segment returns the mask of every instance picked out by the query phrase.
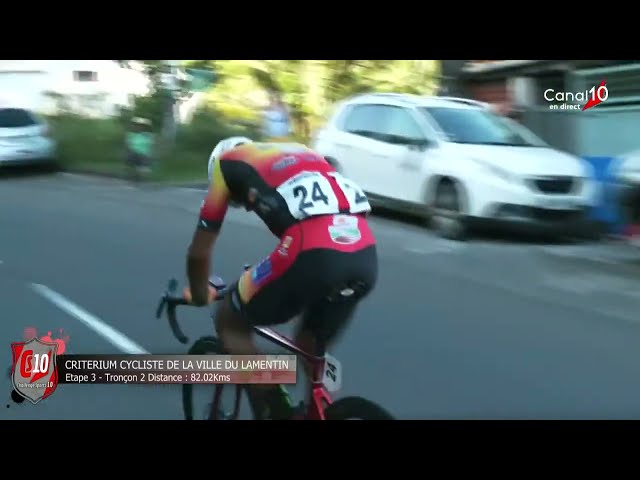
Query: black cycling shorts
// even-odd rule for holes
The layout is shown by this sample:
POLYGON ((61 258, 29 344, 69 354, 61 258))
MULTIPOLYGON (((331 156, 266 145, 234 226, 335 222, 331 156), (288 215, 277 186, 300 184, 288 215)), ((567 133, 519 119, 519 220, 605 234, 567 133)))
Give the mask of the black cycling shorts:
MULTIPOLYGON (((253 292, 239 292, 238 282, 231 288, 231 304, 250 324, 258 326, 267 326, 285 323, 298 315, 303 314, 303 324, 306 329, 310 329, 322 344, 329 343, 345 325, 351 317, 359 301, 373 289, 377 281, 378 265, 376 246, 373 244, 356 251, 348 252, 325 248, 319 248, 300 251, 290 265, 262 287, 253 292)), ((245 274, 253 282, 259 283, 263 277, 273 274, 273 265, 269 259, 279 254, 277 248, 274 253, 245 274)), ((243 283, 242 289, 252 289, 243 283)))

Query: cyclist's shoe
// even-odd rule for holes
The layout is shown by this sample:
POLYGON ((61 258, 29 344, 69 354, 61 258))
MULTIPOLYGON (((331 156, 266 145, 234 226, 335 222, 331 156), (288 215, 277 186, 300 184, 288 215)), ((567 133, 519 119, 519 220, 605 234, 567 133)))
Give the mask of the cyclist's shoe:
POLYGON ((287 420, 292 418, 294 411, 294 407, 288 392, 283 385, 277 385, 277 387, 272 390, 267 401, 267 411, 264 418, 272 420, 287 420))

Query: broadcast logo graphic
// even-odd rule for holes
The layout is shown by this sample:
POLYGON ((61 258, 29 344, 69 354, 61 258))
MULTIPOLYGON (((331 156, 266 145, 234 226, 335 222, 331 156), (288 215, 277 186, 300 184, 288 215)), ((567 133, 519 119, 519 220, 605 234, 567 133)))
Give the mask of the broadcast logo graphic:
POLYGON ((45 342, 37 338, 33 338, 27 341, 12 343, 12 381, 14 389, 17 393, 32 403, 36 404, 51 395, 56 390, 58 383, 58 371, 56 361, 58 342, 45 342))

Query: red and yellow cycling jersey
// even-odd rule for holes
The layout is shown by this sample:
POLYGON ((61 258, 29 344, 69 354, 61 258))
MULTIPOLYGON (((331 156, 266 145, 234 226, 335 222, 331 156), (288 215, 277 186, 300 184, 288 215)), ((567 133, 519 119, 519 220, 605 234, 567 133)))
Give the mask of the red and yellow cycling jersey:
POLYGON ((304 219, 325 215, 348 214, 364 214, 371 210, 366 196, 359 186, 341 175, 322 156, 303 145, 291 143, 252 143, 240 146, 221 155, 214 163, 209 191, 200 211, 200 228, 216 231, 220 229, 230 203, 238 203, 256 212, 274 235, 281 237, 288 228, 304 219), (255 203, 250 201, 250 191, 258 195, 255 203))

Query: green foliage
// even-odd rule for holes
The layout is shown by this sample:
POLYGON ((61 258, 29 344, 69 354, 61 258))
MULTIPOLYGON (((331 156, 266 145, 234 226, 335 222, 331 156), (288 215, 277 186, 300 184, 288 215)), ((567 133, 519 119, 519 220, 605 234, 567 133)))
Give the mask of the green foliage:
POLYGON ((64 114, 48 118, 52 129, 52 133, 58 144, 58 153, 61 164, 72 167, 86 163, 91 163, 97 165, 113 164, 115 162, 124 162, 125 149, 124 145, 125 131, 119 122, 109 119, 94 119, 72 114, 64 114))
POLYGON ((180 125, 177 135, 176 142, 177 152, 185 149, 191 151, 200 152, 204 155, 208 156, 215 145, 221 140, 230 136, 241 135, 254 135, 249 129, 238 126, 233 126, 227 121, 225 121, 221 114, 209 108, 197 110, 190 124, 186 125, 180 125))
POLYGON ((158 132, 161 130, 164 110, 167 100, 167 92, 159 90, 147 96, 137 96, 134 100, 133 104, 131 108, 124 108, 120 110, 119 120, 123 128, 127 128, 131 121, 135 117, 141 117, 151 121, 153 131, 158 132))
MULTIPOLYGON (((58 143, 60 163, 67 168, 101 172, 122 173, 126 171, 125 162, 126 155, 125 138, 126 129, 129 125, 123 119, 132 112, 123 112, 122 117, 110 119, 94 119, 72 114, 65 114, 49 117, 53 135, 58 143)), ((220 113, 209 108, 205 108, 196 112, 190 125, 179 125, 175 144, 171 149, 155 150, 156 156, 153 176, 158 179, 184 180, 205 179, 207 170, 207 160, 216 143, 229 136, 241 135, 258 138, 256 130, 250 125, 233 124, 224 118, 220 113)))
POLYGON ((439 62, 431 60, 220 60, 216 61, 201 61, 204 66, 215 69, 219 77, 211 95, 211 103, 229 116, 258 119, 260 111, 267 102, 267 91, 279 92, 291 109, 298 135, 302 134, 307 122, 314 126, 320 123, 330 107, 336 102, 351 95, 371 91, 390 91, 421 94, 433 94, 439 84, 439 62))

